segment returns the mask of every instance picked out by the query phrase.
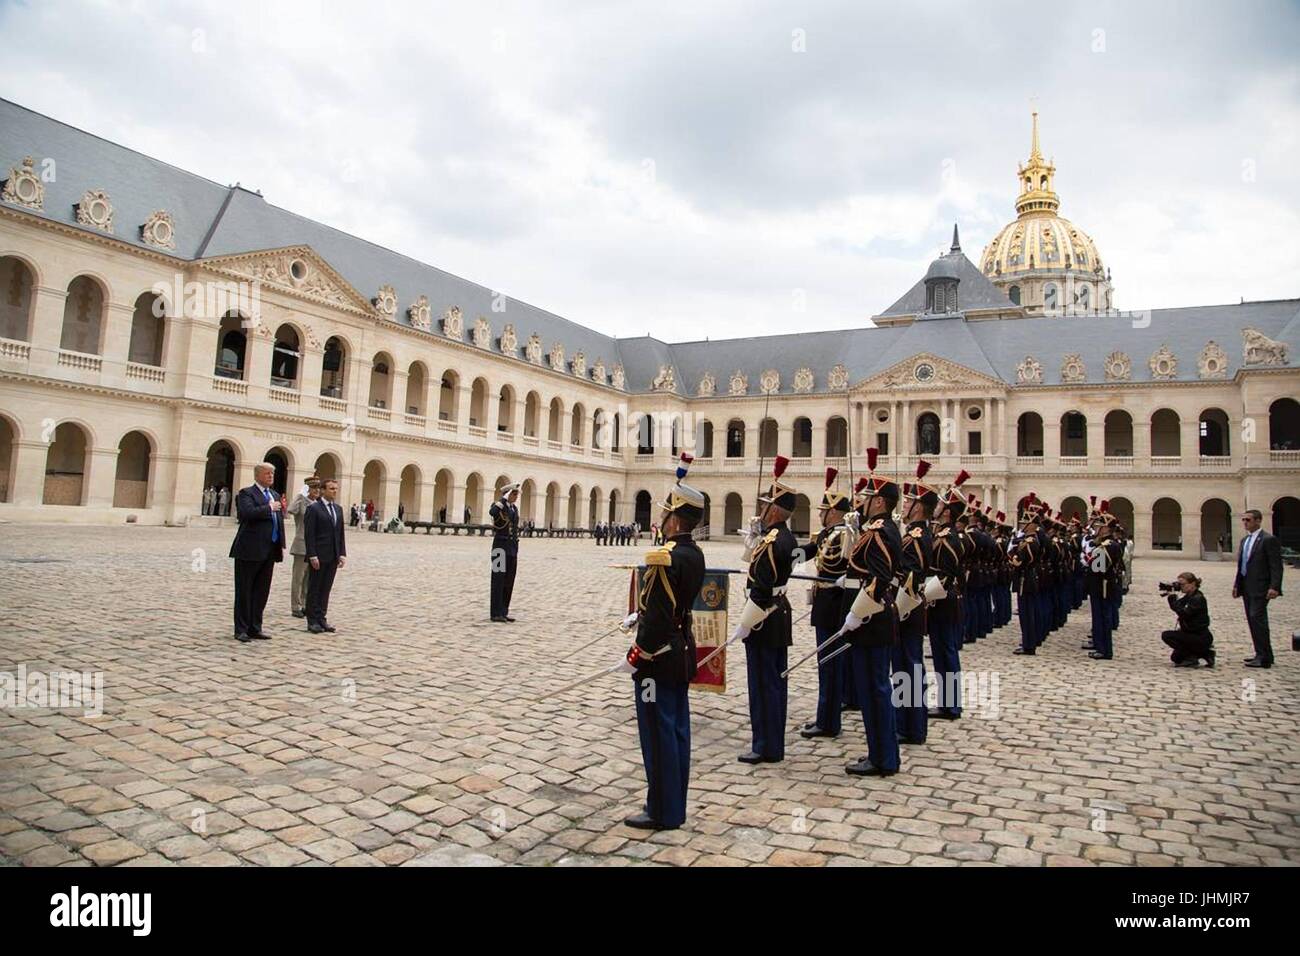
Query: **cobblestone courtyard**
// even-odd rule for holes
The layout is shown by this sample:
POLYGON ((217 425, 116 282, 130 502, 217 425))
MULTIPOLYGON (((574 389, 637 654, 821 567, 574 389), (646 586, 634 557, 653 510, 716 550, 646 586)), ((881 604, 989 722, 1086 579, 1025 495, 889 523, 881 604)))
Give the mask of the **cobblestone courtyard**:
MULTIPOLYGON (((1088 622, 1080 612, 1032 658, 1012 657, 1015 623, 964 651, 963 664, 995 698, 960 723, 932 723, 928 745, 904 747, 902 774, 886 780, 849 778, 842 767, 865 752, 859 717, 848 717, 839 740, 802 741, 795 731, 814 709, 814 667, 793 675, 786 762, 752 768, 734 761, 749 746, 743 652, 731 655, 727 695, 692 695, 694 748, 688 822, 682 830, 648 835, 620 824, 644 797, 629 679, 609 676, 541 703, 533 702, 550 688, 617 660, 627 639, 612 636, 564 662, 570 651, 615 624, 625 609, 628 574, 605 566, 640 558, 642 548, 599 548, 586 541, 523 541, 511 626, 487 623, 487 540, 354 533, 330 616, 339 633, 312 637, 288 612, 289 563, 278 566, 266 626, 275 639, 241 646, 231 638, 231 529, 97 528, 7 524, 0 532, 0 672, 103 671, 104 715, 16 706, 0 714, 0 859, 13 864, 393 864, 448 863, 745 865, 952 864, 1294 864, 1300 861, 1300 753, 1295 732, 1300 670, 1288 645, 1300 622, 1294 576, 1271 612, 1278 667, 1258 672, 1239 666, 1251 649, 1239 603, 1228 598, 1232 564, 1192 564, 1205 579, 1220 666, 1175 672, 1157 635, 1174 619, 1154 589, 1189 563, 1139 559, 1112 662, 1092 662, 1079 650, 1088 622)), ((737 566, 738 545, 707 543, 710 566, 737 566)), ((797 626, 795 653, 811 648, 807 623, 797 626)))

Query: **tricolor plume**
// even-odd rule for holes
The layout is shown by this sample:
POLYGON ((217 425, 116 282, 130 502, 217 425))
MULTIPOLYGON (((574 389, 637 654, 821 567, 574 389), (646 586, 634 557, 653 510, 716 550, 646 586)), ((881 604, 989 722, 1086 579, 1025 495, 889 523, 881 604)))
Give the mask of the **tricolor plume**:
POLYGON ((827 467, 825 474, 825 488, 829 489, 834 481, 836 480, 838 473, 838 469, 833 467, 827 467))
POLYGON ((693 455, 683 452, 680 456, 679 464, 676 469, 676 478, 679 483, 685 478, 694 459, 693 455))
POLYGON ((778 479, 783 475, 787 468, 789 463, 789 459, 783 456, 777 455, 774 460, 773 467, 773 478, 778 479))
POLYGON ((870 471, 874 471, 878 461, 879 450, 875 447, 869 447, 866 451, 867 455, 868 469, 870 471))
POLYGON ((918 461, 916 472, 916 477, 918 480, 922 478, 927 474, 931 467, 931 465, 927 460, 922 459, 918 461))

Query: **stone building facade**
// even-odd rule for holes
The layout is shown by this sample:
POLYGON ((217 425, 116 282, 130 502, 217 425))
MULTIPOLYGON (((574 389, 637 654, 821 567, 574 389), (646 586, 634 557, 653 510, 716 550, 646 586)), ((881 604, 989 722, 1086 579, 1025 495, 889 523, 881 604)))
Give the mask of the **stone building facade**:
MULTIPOLYGON (((649 338, 616 339, 274 207, 242 187, 220 186, 0 100, 0 520, 182 524, 205 519, 204 490, 248 484, 253 462, 272 460, 280 486, 293 489, 310 473, 340 478, 342 503, 372 500, 382 516, 478 523, 503 482, 523 481, 522 514, 542 525, 585 528, 598 521, 652 521, 680 450, 694 451, 693 483, 708 494, 710 533, 732 533, 753 510, 759 471, 778 453, 793 460, 788 475, 803 493, 794 525, 807 532, 828 464, 849 483, 869 444, 882 449, 880 469, 904 479, 925 456, 938 482, 965 468, 983 499, 1008 512, 1029 490, 1070 512, 1098 494, 1133 526, 1139 554, 1156 548, 1197 556, 1233 546, 1234 511, 1253 505, 1286 540, 1300 534, 1300 300, 1122 313, 1110 307, 1111 284, 1089 237, 1086 270, 1097 283, 1088 303, 1044 309, 1041 274, 1032 301, 1013 302, 999 234, 978 266, 962 253, 959 236, 901 298, 862 329, 669 344, 649 338)), ((1041 223, 1019 241, 1058 246, 1075 238, 1041 223)), ((1028 212, 1055 216, 1037 194, 1028 212)), ((1080 271, 1076 256, 1051 266, 1080 271)), ((1031 176, 1031 192, 1056 194, 1031 176)), ((1030 167, 1039 161, 1036 124, 1030 167)))

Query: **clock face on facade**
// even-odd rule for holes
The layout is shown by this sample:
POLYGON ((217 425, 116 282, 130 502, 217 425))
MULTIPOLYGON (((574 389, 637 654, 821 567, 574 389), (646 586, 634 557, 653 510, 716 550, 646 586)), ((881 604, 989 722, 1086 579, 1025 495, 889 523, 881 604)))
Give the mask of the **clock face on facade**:
POLYGON ((914 370, 914 378, 921 383, 926 383, 930 381, 934 378, 935 371, 933 365, 927 362, 917 364, 914 370))

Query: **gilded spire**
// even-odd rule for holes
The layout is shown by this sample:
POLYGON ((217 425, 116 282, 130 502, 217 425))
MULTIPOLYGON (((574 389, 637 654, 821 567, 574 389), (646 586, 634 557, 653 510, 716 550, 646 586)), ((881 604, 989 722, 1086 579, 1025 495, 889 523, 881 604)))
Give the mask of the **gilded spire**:
POLYGON ((1031 152, 1027 163, 1018 167, 1018 177, 1020 185, 1020 193, 1016 202, 1016 210, 1020 218, 1033 215, 1054 214, 1059 207, 1059 199, 1053 189, 1053 180, 1055 169, 1051 162, 1045 159, 1041 151, 1038 126, 1038 113, 1035 109, 1032 114, 1031 152))

